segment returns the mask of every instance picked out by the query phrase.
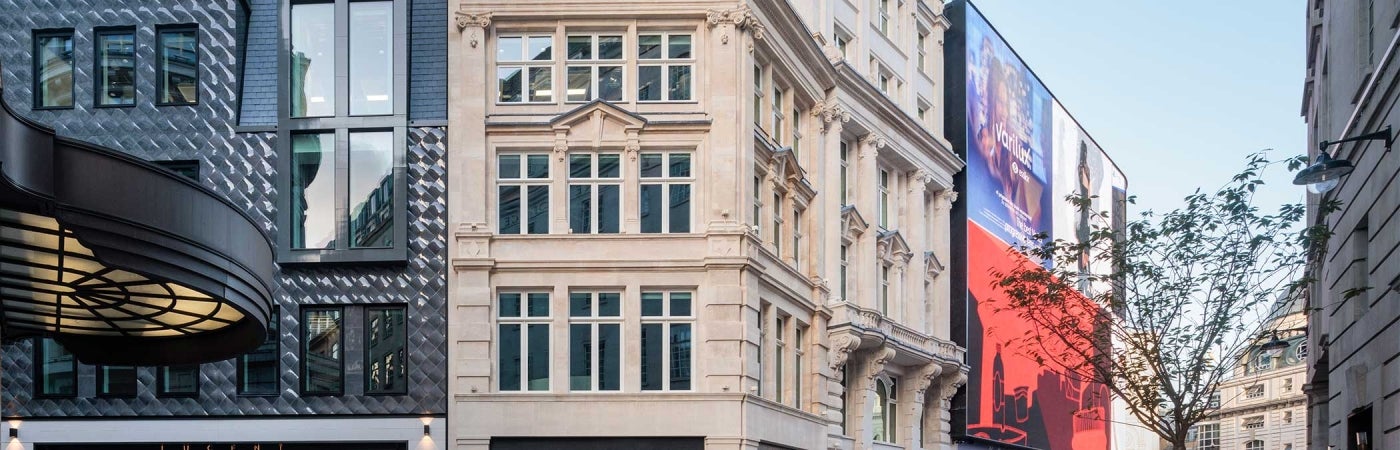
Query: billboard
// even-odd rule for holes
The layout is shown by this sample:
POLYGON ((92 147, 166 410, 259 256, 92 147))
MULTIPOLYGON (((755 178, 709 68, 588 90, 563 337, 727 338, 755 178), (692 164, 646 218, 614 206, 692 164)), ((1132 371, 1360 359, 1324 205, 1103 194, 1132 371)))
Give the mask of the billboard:
MULTIPOLYGON (((963 253, 954 258, 955 291, 966 292, 966 302, 954 308, 954 338, 967 348, 971 376, 955 410, 955 434, 960 428, 964 437, 1049 450, 1101 450, 1109 448, 1113 408, 1106 386, 1090 383, 1033 361, 1021 347, 1033 326, 1006 309, 1003 296, 992 287, 992 273, 1028 263, 1050 268, 1053 261, 1036 261, 1009 250, 1043 232, 1056 239, 1079 241, 1089 237, 1091 214, 1064 200, 1069 195, 1095 196, 1091 209, 1104 212, 1120 227, 1125 219, 1126 177, 974 7, 965 2, 955 2, 947 8, 953 23, 948 49, 949 135, 968 165, 958 178, 960 195, 954 219, 954 239, 963 253)), ((1080 307, 1062 312, 1067 315, 1094 315, 1106 321, 1109 316, 1085 297, 1080 307)), ((1078 271, 1108 271, 1091 253, 1080 256, 1078 271)), ((1090 295, 1105 287, 1083 283, 1078 288, 1090 295)))

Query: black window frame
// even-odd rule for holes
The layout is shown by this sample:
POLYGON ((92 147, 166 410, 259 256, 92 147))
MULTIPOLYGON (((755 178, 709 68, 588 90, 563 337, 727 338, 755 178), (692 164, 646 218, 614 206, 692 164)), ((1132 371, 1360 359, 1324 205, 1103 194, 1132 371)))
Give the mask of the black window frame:
POLYGON ((137 34, 136 26, 112 26, 94 27, 92 40, 93 50, 93 69, 91 78, 93 89, 93 108, 131 108, 136 106, 139 101, 138 82, 139 72, 136 61, 139 45, 136 38, 137 34), (101 55, 101 37, 109 35, 120 35, 127 34, 132 36, 133 47, 132 60, 132 88, 133 92, 132 103, 128 104, 103 104, 101 97, 103 93, 102 85, 103 61, 101 55))
POLYGON ((199 397, 201 390, 200 376, 202 369, 200 364, 193 364, 189 365, 156 366, 157 389, 156 393, 158 398, 195 398, 199 397), (194 377, 193 391, 187 392, 178 392, 170 391, 166 373, 168 369, 184 369, 193 367, 194 377))
POLYGON ((408 374, 410 365, 406 355, 408 350, 409 336, 408 306, 406 303, 368 305, 364 308, 363 321, 365 335, 362 340, 365 346, 362 356, 364 366, 363 385, 363 392, 369 396, 385 396, 404 395, 408 394, 407 386, 410 378, 408 374), (402 374, 403 382, 402 386, 394 390, 370 390, 371 374, 371 355, 369 351, 371 343, 371 313, 383 310, 397 310, 402 312, 403 323, 396 333, 402 337, 403 345, 398 356, 404 369, 402 374))
POLYGON ((154 66, 156 77, 156 92, 153 101, 154 105, 160 107, 196 106, 200 104, 199 92, 202 79, 200 73, 201 69, 202 53, 200 49, 200 29, 198 23, 177 23, 175 24, 160 24, 155 26, 154 66), (193 101, 185 102, 161 102, 162 95, 165 91, 167 77, 162 75, 160 66, 164 48, 164 34, 172 32, 182 32, 185 31, 192 31, 195 39, 195 54, 194 71, 195 97, 193 101))
MULTIPOLYGON (((408 183, 406 157, 408 143, 408 74, 406 70, 396 72, 393 77, 393 114, 350 116, 349 81, 349 3, 357 0, 293 1, 280 2, 280 23, 281 37, 278 52, 278 74, 285 74, 290 72, 291 40, 291 5, 296 4, 330 3, 335 5, 334 15, 337 26, 336 60, 335 115, 326 117, 291 117, 291 101, 281 100, 278 105, 277 148, 281 155, 291 155, 293 134, 334 133, 336 142, 335 159, 336 181, 336 235, 334 248, 316 249, 293 248, 291 228, 294 216, 291 211, 291 157, 284 157, 278 166, 276 182, 280 192, 276 199, 278 228, 285 231, 277 235, 277 262, 282 264, 357 263, 406 263, 408 259, 408 183), (349 133, 391 131, 394 135, 392 212, 394 219, 391 246, 379 248, 355 248, 351 246, 349 182, 349 133)), ((408 30, 409 2, 405 0, 382 0, 393 2, 394 26, 394 61, 396 67, 409 67, 408 30)), ((291 99, 290 77, 278 75, 278 98, 291 99)))
POLYGON ((134 398, 138 396, 139 392, 139 367, 133 366, 108 366, 100 365, 95 367, 96 376, 95 391, 95 396, 99 398, 134 398), (107 392, 103 390, 103 385, 106 380, 107 374, 107 370, 113 368, 122 368, 132 370, 133 376, 130 394, 107 392))
POLYGON ((78 95, 76 91, 76 76, 78 47, 74 28, 46 28, 32 30, 31 37, 31 58, 32 97, 31 110, 68 110, 76 108, 78 95), (63 106, 44 106, 42 98, 41 79, 40 39, 46 37, 66 37, 70 40, 73 53, 70 57, 70 104, 63 106))
POLYGON ((202 169, 200 160, 155 160, 151 162, 165 169, 192 180, 199 183, 202 169))
POLYGON ((252 351, 238 356, 235 360, 235 371, 236 395, 246 397, 275 397, 281 394, 281 339, 280 308, 274 305, 271 312, 264 343, 252 351), (244 359, 250 354, 259 352, 270 343, 275 347, 272 349, 273 361, 274 382, 277 386, 270 392, 247 392, 245 382, 246 372, 244 359))
MULTIPOLYGON (((78 362, 75 356, 71 361, 72 369, 70 372, 71 385, 73 386, 72 393, 54 394, 45 393, 43 388, 45 380, 43 372, 45 357, 43 347, 44 341, 53 339, 52 338, 36 337, 32 339, 34 355, 33 374, 34 372, 33 394, 34 398, 47 398, 51 399, 60 398, 77 398, 78 389, 77 382, 78 362)), ((63 344, 55 342, 59 346, 63 344)))
POLYGON ((347 332, 346 323, 347 316, 345 305, 316 305, 300 307, 300 322, 298 334, 298 347, 297 352, 299 364, 298 376, 299 380, 297 392, 302 397, 341 396, 345 394, 347 382, 346 363, 348 353, 345 345, 347 332), (307 370, 308 366, 306 353, 308 340, 308 327, 307 314, 313 311, 339 311, 340 324, 339 343, 340 353, 339 361, 340 390, 312 391, 308 389, 309 378, 307 370))

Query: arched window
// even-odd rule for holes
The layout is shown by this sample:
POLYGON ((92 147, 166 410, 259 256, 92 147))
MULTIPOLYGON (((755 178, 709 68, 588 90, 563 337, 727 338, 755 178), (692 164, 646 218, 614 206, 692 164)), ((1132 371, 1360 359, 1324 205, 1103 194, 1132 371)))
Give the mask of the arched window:
POLYGON ((1252 440, 1245 443, 1245 450, 1263 450, 1264 444, 1262 440, 1252 440))
POLYGON ((1304 340, 1297 345, 1294 350, 1294 355, 1297 360, 1302 361, 1306 360, 1308 355, 1308 344, 1306 340, 1304 340))
POLYGON ((871 410, 873 437, 873 441, 886 442, 893 442, 897 439, 895 433, 897 408, 896 387, 895 380, 891 379, 879 378, 875 382, 876 401, 871 410))

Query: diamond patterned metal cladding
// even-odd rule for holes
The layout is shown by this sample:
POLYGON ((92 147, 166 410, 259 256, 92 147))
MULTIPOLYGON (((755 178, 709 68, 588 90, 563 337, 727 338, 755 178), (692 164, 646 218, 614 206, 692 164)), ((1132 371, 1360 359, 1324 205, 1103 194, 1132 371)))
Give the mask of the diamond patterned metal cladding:
MULTIPOLYGON (((0 368, 3 372, 3 411, 10 416, 221 416, 335 414, 441 414, 447 411, 446 310, 446 155, 445 128, 408 128, 407 173, 409 177, 409 262, 401 267, 289 267, 282 269, 274 294, 280 301, 281 394, 264 398, 237 395, 234 359, 202 365, 198 398, 158 398, 154 368, 138 369, 138 396, 124 399, 95 398, 94 391, 95 367, 79 365, 79 397, 62 399, 34 398, 33 345, 27 340, 6 344, 0 352, 0 368), (408 395, 354 395, 358 362, 347 361, 347 395, 302 397, 298 393, 299 304, 361 305, 382 303, 407 304, 411 333, 408 340, 409 388, 408 395)), ((239 0, 138 1, 134 0, 0 0, 0 71, 5 100, 18 112, 55 128, 60 135, 100 144, 151 160, 200 160, 201 182, 246 209, 269 236, 275 236, 275 172, 279 167, 275 133, 234 133, 237 105, 237 40, 234 29, 243 16, 239 0), (158 108, 151 103, 155 95, 155 25, 197 23, 200 31, 199 105, 158 108), (127 108, 93 108, 92 27, 135 25, 137 30, 137 106, 127 108), (75 30, 74 110, 30 111, 32 29, 71 28, 75 30)), ((346 323, 352 335, 355 323, 346 323)))

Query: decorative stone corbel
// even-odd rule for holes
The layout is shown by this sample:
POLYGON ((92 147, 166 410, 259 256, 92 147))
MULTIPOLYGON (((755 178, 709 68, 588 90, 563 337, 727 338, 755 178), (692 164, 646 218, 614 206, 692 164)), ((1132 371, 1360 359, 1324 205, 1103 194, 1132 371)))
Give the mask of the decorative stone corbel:
POLYGON ((858 347, 861 341, 858 337, 846 334, 833 336, 831 339, 830 358, 830 369, 836 370, 845 365, 853 351, 858 347))
POLYGON ((885 367, 888 363, 896 354, 896 350, 888 346, 884 346, 872 352, 871 356, 866 366, 866 371, 864 375, 867 381, 871 382, 884 371, 885 367))
POLYGON ((956 370, 948 373, 939 379, 940 383, 938 394, 941 408, 947 408, 951 405, 951 400, 956 394, 958 389, 966 383, 968 374, 960 370, 956 370))
POLYGON ((926 392, 943 371, 941 364, 935 362, 927 364, 919 370, 914 379, 914 383, 913 387, 915 392, 914 401, 922 403, 926 392))
POLYGON ((627 140, 624 149, 625 152, 628 156, 629 160, 634 162, 637 160, 641 147, 639 133, 635 130, 628 130, 627 135, 627 140))
POLYGON ((559 161, 564 161, 568 150, 567 130, 556 130, 553 148, 553 152, 559 161))
POLYGON ((488 12, 480 13, 470 13, 458 10, 455 14, 455 20, 459 32, 469 33, 468 38, 469 45, 473 48, 479 47, 482 30, 490 26, 492 19, 492 13, 488 12), (476 28, 471 31, 467 31, 467 28, 476 28))

